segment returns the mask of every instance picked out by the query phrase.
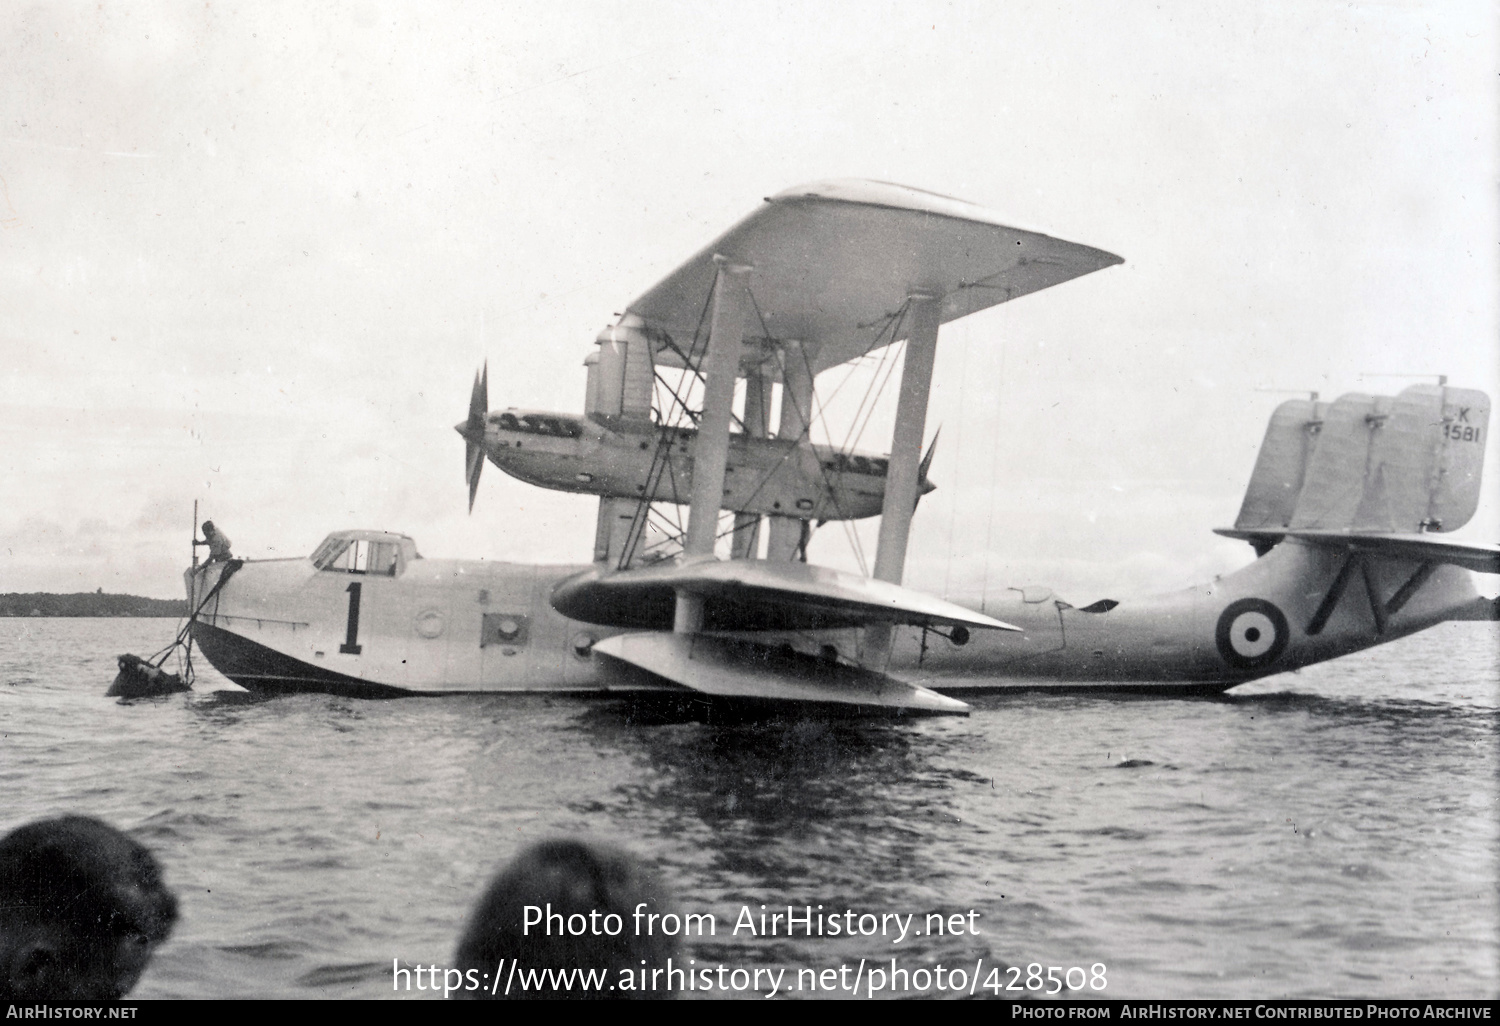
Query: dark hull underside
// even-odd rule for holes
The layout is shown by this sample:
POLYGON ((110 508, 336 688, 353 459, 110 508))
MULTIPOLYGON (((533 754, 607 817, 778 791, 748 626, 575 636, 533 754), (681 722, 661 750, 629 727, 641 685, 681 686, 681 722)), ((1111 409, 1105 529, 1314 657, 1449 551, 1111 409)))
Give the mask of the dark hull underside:
MULTIPOLYGON (((209 662, 229 680, 250 691, 264 693, 313 692, 363 698, 383 698, 482 693, 472 689, 445 691, 426 689, 419 691, 367 681, 303 662, 233 633, 200 621, 191 624, 192 638, 209 662)), ((947 685, 940 681, 923 681, 924 685, 942 694, 957 697, 982 697, 988 695, 1039 692, 1052 694, 1097 695, 1213 696, 1237 685, 1239 681, 1198 682, 1186 681, 1104 681, 1082 682, 1010 679, 986 685, 970 683, 947 685)), ((544 688, 535 693, 621 696, 617 688, 544 688)), ((665 698, 659 680, 642 690, 665 698)), ((707 700, 707 696, 694 696, 695 701, 707 700)), ((679 690, 674 686, 668 686, 668 693, 679 690)))
POLYGON ((203 654, 218 671, 233 682, 253 692, 317 692, 368 698, 388 698, 408 696, 416 693, 404 689, 367 681, 308 664, 200 620, 191 623, 191 637, 203 654))
POLYGON ((1117 681, 1074 681, 1007 678, 988 685, 980 684, 947 685, 939 681, 923 680, 923 686, 946 696, 961 698, 971 698, 997 694, 1044 693, 1052 695, 1085 695, 1118 696, 1123 695, 1197 697, 1218 695, 1246 681, 1218 681, 1214 682, 1125 680, 1117 681))

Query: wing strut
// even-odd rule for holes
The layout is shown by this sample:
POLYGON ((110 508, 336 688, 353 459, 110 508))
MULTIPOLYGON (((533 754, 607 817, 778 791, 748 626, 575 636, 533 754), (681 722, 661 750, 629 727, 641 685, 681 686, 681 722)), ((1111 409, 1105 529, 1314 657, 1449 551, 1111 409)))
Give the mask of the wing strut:
POLYGON ((905 356, 887 477, 874 573, 875 578, 896 584, 902 581, 911 521, 919 493, 921 451, 939 327, 939 296, 913 294, 908 303, 909 339, 905 356))
POLYGON ((1306 628, 1306 634, 1314 636, 1320 634, 1341 600, 1356 569, 1362 576, 1377 635, 1385 635, 1389 617, 1400 611, 1437 569, 1440 564, 1436 562, 1423 562, 1388 600, 1383 600, 1371 572, 1369 561, 1365 553, 1356 551, 1347 553, 1335 578, 1306 628))
MULTIPOLYGON (((693 455, 692 487, 688 526, 684 546, 684 558, 713 557, 719 510, 722 502, 729 441, 729 431, 746 310, 745 278, 752 268, 716 254, 717 275, 714 290, 714 304, 707 352, 701 364, 704 371, 704 398, 693 455)), ((703 597, 680 589, 676 594, 675 633, 696 633, 702 629, 703 597)))
MULTIPOLYGON (((751 438, 765 438, 768 430, 771 382, 764 369, 757 368, 746 375, 746 386, 743 425, 747 436, 751 438)), ((735 515, 735 523, 732 546, 732 559, 755 559, 758 553, 761 516, 753 513, 740 513, 735 515)))
MULTIPOLYGON (((813 373, 809 356, 802 342, 795 340, 784 340, 779 344, 782 382, 780 415, 777 438, 794 440, 799 447, 810 447, 809 429, 812 419, 813 373)), ((771 561, 788 562, 797 560, 798 548, 802 545, 806 522, 794 517, 773 515, 769 519, 767 559, 771 561)))
MULTIPOLYGON (((940 296, 915 292, 909 296, 906 311, 909 328, 882 511, 874 573, 876 579, 899 585, 902 580, 911 522, 920 492, 921 452, 940 318, 940 296)), ((875 623, 866 628, 863 661, 873 667, 884 663, 890 648, 891 624, 875 623)))

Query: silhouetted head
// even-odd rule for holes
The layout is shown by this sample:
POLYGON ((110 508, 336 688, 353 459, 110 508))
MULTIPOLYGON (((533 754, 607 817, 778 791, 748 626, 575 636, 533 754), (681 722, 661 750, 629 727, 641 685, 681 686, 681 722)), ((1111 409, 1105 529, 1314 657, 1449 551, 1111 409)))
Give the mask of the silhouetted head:
POLYGON ((610 846, 567 839, 540 842, 522 851, 495 877, 474 909, 454 959, 468 979, 482 979, 484 987, 455 991, 455 996, 474 998, 504 997, 505 980, 490 993, 496 971, 511 979, 511 999, 607 999, 671 997, 665 971, 652 976, 651 969, 666 970, 668 958, 676 954, 681 919, 673 915, 670 935, 661 920, 669 905, 659 881, 626 852, 610 846), (514 963, 519 978, 526 970, 601 970, 603 987, 583 989, 573 975, 573 987, 521 990, 508 971, 514 963), (638 989, 621 989, 622 969, 630 972, 638 989), (643 969, 649 985, 639 988, 643 969))
POLYGON ((112 1000, 123 996, 135 985, 156 946, 168 936, 177 917, 177 899, 163 886, 159 867, 147 848, 95 818, 71 816, 26 824, 0 839, 0 1000, 112 1000))
POLYGON ((201 526, 202 531, 205 537, 209 537, 216 529, 212 521, 208 520, 204 520, 201 526))

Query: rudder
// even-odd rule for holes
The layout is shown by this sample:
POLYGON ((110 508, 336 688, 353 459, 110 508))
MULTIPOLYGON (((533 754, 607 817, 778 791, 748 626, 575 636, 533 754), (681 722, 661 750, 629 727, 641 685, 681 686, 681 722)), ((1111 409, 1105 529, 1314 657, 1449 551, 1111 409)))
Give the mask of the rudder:
POLYGON ((1268 425, 1235 527, 1244 530, 1287 528, 1304 484, 1307 467, 1316 445, 1328 405, 1308 398, 1284 401, 1273 413, 1268 425))
MULTIPOLYGON (((1480 390, 1450 388, 1443 386, 1441 390, 1441 426, 1436 433, 1440 435, 1434 469, 1436 479, 1429 491, 1428 530, 1447 532, 1456 530, 1468 523, 1478 508, 1490 407, 1489 397, 1480 390)), ((1432 388, 1436 386, 1413 386, 1432 388)))

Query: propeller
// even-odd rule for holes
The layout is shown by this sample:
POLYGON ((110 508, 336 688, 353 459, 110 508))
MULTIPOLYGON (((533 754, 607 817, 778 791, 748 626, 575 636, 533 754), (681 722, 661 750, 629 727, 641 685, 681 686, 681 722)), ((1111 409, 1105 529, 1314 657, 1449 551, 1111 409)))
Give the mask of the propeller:
POLYGON ((935 453, 936 446, 941 430, 941 426, 935 432, 926 452, 919 463, 918 493, 914 505, 919 504, 922 496, 936 489, 937 486, 929 481, 927 475, 935 453))
POLYGON ((469 493, 469 511, 472 512, 485 459, 484 443, 486 426, 488 401, 487 396, 487 361, 481 372, 476 372, 467 419, 464 423, 455 426, 455 430, 466 440, 466 477, 469 493))

